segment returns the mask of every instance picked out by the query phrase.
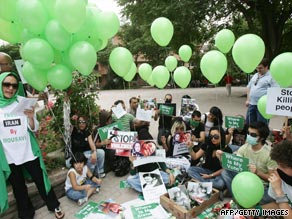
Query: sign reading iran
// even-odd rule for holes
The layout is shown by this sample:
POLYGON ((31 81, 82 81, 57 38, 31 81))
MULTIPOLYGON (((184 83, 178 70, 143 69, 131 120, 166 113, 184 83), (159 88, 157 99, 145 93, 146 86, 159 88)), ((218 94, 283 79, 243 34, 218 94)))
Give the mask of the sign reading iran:
POLYGON ((269 114, 285 116, 292 116, 292 88, 269 88, 267 93, 267 97, 266 112, 269 114))

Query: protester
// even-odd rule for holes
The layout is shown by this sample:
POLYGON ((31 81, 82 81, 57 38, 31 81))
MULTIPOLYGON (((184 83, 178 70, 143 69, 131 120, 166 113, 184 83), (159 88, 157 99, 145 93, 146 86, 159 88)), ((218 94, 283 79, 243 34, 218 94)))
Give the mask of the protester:
POLYGON ((223 115, 221 109, 216 106, 212 106, 214 107, 211 107, 208 113, 204 113, 201 118, 203 123, 205 124, 205 136, 207 137, 211 128, 214 126, 222 126, 223 122, 223 115))
POLYGON ((74 127, 71 134, 71 137, 72 151, 74 155, 77 152, 82 152, 88 158, 88 162, 87 165, 91 171, 94 175, 101 178, 105 177, 104 168, 104 164, 105 154, 104 150, 100 149, 101 148, 96 149, 96 147, 93 141, 93 138, 89 129, 88 128, 88 122, 86 117, 84 116, 79 116, 77 120, 77 127, 74 127))
MULTIPOLYGON (((162 145, 161 136, 165 136, 167 139, 167 137, 170 133, 170 128, 171 130, 173 116, 164 115, 160 114, 160 110, 158 109, 156 110, 155 111, 154 120, 157 121, 157 119, 159 124, 158 127, 158 132, 157 141, 159 145, 162 145)), ((164 100, 166 105, 172 103, 172 95, 170 94, 166 94, 164 100)))
POLYGON ((83 153, 79 152, 78 151, 70 161, 71 165, 71 167, 67 174, 65 185, 66 196, 71 199, 78 202, 79 207, 80 206, 86 202, 91 195, 97 192, 99 192, 99 188, 101 183, 101 179, 98 179, 90 170, 87 166, 86 163, 87 163, 87 159, 83 153))
MULTIPOLYGON (((23 169, 24 167, 37 186, 40 195, 45 202, 49 211, 54 212, 56 218, 63 218, 64 214, 60 208, 60 204, 52 188, 48 177, 39 146, 33 133, 38 129, 38 122, 35 115, 34 108, 28 109, 23 109, 23 112, 18 112, 22 114, 11 114, 13 111, 24 97, 18 96, 20 88, 17 74, 9 72, 5 72, 0 75, 0 115, 1 119, 0 132, 0 164, 0 191, 6 191, 6 179, 11 184, 18 209, 18 218, 34 218, 35 210, 29 197, 28 192, 23 173, 23 169), (15 139, 19 139, 19 141, 15 141, 15 139)), ((8 208, 8 200, 7 193, 1 193, 0 200, 0 214, 8 208)))
MULTIPOLYGON (((266 140, 269 135, 269 128, 264 122, 258 121, 259 122, 254 122, 249 125, 246 143, 237 150, 236 155, 249 159, 249 168, 250 172, 255 173, 262 180, 264 187, 265 192, 260 204, 270 203, 273 199, 268 195, 268 180, 269 176, 277 167, 276 162, 271 159, 270 154, 271 148, 266 142, 266 140)), ((222 177, 226 185, 229 192, 232 192, 231 188, 231 184, 233 179, 237 173, 229 170, 224 170, 222 173, 222 177)), ((222 151, 217 151, 217 156, 221 157, 222 151)))
POLYGON ((0 74, 4 72, 11 72, 12 70, 12 59, 7 53, 1 52, 0 53, 0 74))
POLYGON ((205 161, 201 167, 197 166, 191 166, 188 170, 188 174, 192 177, 196 179, 201 182, 213 182, 213 187, 222 190, 225 188, 225 184, 221 175, 223 169, 219 160, 214 153, 218 150, 220 150, 228 153, 232 152, 230 148, 225 144, 225 133, 222 127, 218 126, 215 126, 210 129, 210 132, 207 139, 206 138, 206 143, 203 143, 200 150, 196 152, 193 150, 193 146, 189 143, 188 145, 190 153, 192 159, 195 160, 205 155, 205 161))
POLYGON ((273 79, 269 70, 269 65, 268 61, 265 57, 259 64, 257 67, 257 73, 252 77, 247 86, 247 98, 246 103, 245 103, 248 108, 247 110, 246 121, 247 125, 253 122, 257 121, 261 121, 267 124, 268 125, 269 124, 269 120, 264 118, 259 111, 257 105, 258 100, 263 96, 267 94, 267 92, 268 88, 273 87, 279 87, 279 85, 273 79))
POLYGON ((291 219, 292 212, 291 207, 292 209, 292 142, 286 140, 274 145, 271 151, 271 159, 277 162, 278 166, 277 170, 271 174, 268 178, 270 184, 269 188, 268 193, 275 201, 268 204, 261 206, 263 207, 256 206, 256 208, 273 209, 284 209, 288 211, 286 216, 284 216, 284 219, 291 219))

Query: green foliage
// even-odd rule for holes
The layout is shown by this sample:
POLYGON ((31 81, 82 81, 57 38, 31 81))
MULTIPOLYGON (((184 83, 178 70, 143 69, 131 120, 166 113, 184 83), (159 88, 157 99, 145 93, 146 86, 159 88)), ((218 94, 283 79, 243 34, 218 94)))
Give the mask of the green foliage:
POLYGON ((57 90, 53 90, 56 101, 52 109, 53 115, 53 123, 52 128, 57 132, 63 131, 63 108, 64 102, 70 100, 71 112, 70 116, 72 125, 76 125, 76 117, 82 115, 87 117, 89 121, 89 127, 93 126, 98 124, 98 120, 99 106, 95 103, 98 98, 97 75, 93 73, 88 76, 83 76, 79 73, 74 72, 73 75, 73 81, 71 85, 66 92, 61 91, 57 90))

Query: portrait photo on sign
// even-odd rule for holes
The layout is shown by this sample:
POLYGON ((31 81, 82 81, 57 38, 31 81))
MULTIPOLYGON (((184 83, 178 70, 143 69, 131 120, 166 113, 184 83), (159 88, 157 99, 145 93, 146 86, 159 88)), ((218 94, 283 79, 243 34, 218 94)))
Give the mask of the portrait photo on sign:
POLYGON ((156 153, 156 148, 157 146, 155 142, 154 141, 146 140, 138 140, 134 142, 133 145, 131 152, 131 155, 134 156, 139 157, 150 156, 154 156, 156 153))

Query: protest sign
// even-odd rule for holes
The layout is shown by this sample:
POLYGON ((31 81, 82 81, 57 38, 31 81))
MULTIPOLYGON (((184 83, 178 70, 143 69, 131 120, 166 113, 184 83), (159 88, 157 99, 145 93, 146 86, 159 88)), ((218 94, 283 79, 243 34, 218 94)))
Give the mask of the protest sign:
POLYGON ((225 116, 225 127, 228 128, 234 128, 243 129, 244 125, 244 119, 242 117, 230 116, 225 116))
POLYGON ((142 109, 141 110, 140 105, 137 109, 136 113, 136 117, 137 119, 142 121, 146 121, 150 122, 152 118, 152 114, 153 114, 152 110, 148 110, 142 109))
POLYGON ((117 118, 118 119, 125 115, 127 113, 124 109, 121 103, 120 102, 117 106, 113 107, 112 106, 112 111, 117 118))
POLYGON ((118 122, 115 122, 111 124, 98 128, 98 133, 100 137, 101 142, 102 141, 106 139, 107 139, 108 135, 108 131, 110 130, 114 130, 115 128, 121 130, 123 130, 123 127, 121 122, 120 121, 116 121, 118 122))
POLYGON ((109 131, 108 132, 108 139, 111 139, 111 144, 109 145, 107 145, 107 149, 122 149, 131 150, 134 142, 137 140, 137 132, 128 132, 113 130, 109 131))
POLYGON ((249 159, 247 158, 241 157, 234 154, 224 153, 222 155, 222 167, 225 169, 230 170, 236 172, 249 171, 248 164, 249 166, 249 159))
POLYGON ((158 104, 160 112, 161 115, 170 116, 175 116, 176 112, 176 104, 158 104))
POLYGON ((266 113, 268 114, 284 116, 292 116, 292 88, 284 88, 272 87, 274 88, 269 88, 267 94, 266 113))

